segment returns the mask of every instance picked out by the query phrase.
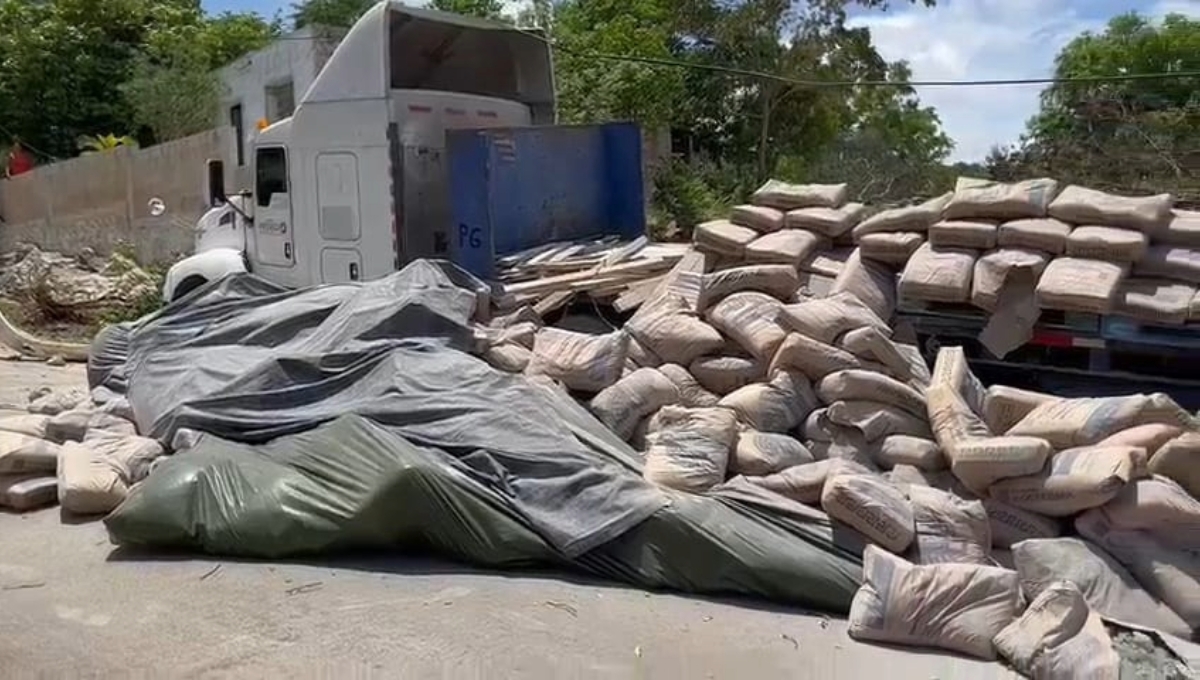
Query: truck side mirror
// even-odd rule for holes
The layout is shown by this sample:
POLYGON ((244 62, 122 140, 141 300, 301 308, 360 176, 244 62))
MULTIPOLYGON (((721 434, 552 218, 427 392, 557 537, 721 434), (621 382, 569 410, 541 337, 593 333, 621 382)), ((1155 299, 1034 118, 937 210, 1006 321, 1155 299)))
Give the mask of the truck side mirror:
POLYGON ((222 205, 228 201, 224 183, 224 172, 223 161, 216 159, 209 159, 207 162, 207 189, 206 193, 209 206, 215 206, 222 205))

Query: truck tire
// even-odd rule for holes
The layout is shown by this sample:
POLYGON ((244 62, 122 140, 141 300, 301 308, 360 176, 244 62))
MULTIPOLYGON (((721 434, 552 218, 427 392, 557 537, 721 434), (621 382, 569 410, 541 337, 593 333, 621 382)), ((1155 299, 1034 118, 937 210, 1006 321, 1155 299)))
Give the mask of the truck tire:
POLYGON ((174 291, 170 302, 174 302, 184 297, 194 290, 207 283, 207 279, 202 276, 197 275, 193 275, 187 277, 178 285, 174 291))

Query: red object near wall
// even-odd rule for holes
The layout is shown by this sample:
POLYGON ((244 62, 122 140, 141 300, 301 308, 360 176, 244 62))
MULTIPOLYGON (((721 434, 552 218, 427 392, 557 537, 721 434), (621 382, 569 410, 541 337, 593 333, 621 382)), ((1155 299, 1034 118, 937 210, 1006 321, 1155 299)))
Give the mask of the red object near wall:
POLYGON ((29 171, 33 169, 35 165, 35 159, 19 145, 14 145, 10 151, 7 166, 7 176, 14 177, 18 175, 29 171))

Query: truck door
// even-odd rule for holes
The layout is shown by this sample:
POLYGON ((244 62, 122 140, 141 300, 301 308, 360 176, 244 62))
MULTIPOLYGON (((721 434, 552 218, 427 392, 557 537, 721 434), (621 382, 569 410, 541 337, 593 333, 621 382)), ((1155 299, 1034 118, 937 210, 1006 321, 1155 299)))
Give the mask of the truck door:
POLYGON ((353 152, 320 152, 316 158, 316 173, 318 208, 318 231, 322 244, 320 263, 321 280, 326 283, 338 283, 361 280, 362 276, 362 260, 359 248, 361 238, 360 215, 360 191, 358 165, 358 158, 353 152))
POLYGON ((295 261, 292 212, 287 150, 278 146, 258 147, 255 157, 255 189, 256 207, 254 223, 254 261, 272 267, 293 267, 295 261))

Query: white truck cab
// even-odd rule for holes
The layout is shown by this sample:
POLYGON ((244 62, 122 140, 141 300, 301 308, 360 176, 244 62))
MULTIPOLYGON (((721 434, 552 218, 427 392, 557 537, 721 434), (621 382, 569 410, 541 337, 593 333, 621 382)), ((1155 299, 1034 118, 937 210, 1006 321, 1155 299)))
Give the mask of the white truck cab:
POLYGON ((550 47, 539 35, 500 23, 405 6, 392 0, 375 5, 354 25, 299 102, 293 116, 265 127, 250 142, 254 186, 234 196, 225 196, 222 162, 209 161, 209 210, 197 223, 196 253, 171 267, 164 283, 164 300, 175 300, 202 284, 230 273, 247 270, 282 285, 294 287, 377 278, 389 274, 415 258, 447 256, 450 232, 445 139, 447 130, 548 125, 555 123, 555 96, 550 47))

